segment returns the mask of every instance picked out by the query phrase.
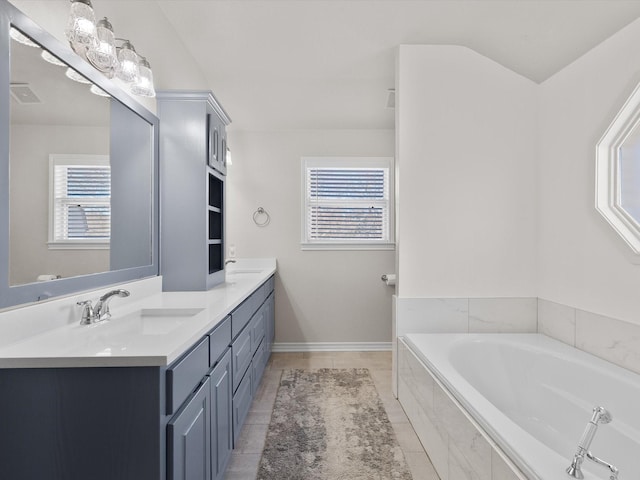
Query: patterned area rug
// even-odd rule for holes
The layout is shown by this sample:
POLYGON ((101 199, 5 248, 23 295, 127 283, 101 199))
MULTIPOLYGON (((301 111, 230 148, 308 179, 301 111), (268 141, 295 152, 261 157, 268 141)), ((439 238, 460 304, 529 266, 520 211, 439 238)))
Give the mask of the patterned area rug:
POLYGON ((412 478, 390 422, 367 369, 320 369, 316 370, 285 370, 280 383, 258 472, 258 480, 408 480, 412 478))

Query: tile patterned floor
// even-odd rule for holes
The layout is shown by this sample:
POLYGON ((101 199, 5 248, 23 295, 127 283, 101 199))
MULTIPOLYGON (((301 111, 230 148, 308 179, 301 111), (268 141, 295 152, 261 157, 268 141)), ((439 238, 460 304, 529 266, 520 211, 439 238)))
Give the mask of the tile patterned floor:
POLYGON ((398 401, 393 396, 391 390, 391 352, 302 352, 300 353, 274 353, 265 371, 261 384, 252 404, 251 408, 226 472, 225 480, 255 480, 281 374, 283 369, 298 368, 368 368, 384 405, 410 469, 414 480, 440 480, 398 401))

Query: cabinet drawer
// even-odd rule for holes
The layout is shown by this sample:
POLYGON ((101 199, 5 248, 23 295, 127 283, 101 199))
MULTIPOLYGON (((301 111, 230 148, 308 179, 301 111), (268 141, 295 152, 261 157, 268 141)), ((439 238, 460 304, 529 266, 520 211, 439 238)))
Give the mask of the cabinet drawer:
POLYGON ((231 317, 227 316, 209 335, 209 358, 210 366, 216 365, 215 364, 225 352, 231 341, 231 317))
POLYGON ((249 322, 251 318, 260 305, 255 291, 239 306, 231 313, 232 333, 232 337, 235 338, 249 322))
POLYGON ((267 280, 266 285, 266 289, 267 295, 274 291, 275 285, 275 278, 276 277, 272 276, 267 280))
POLYGON ((197 387, 209 369, 209 337, 207 336, 196 345, 193 349, 167 369, 167 414, 172 414, 197 387))
POLYGON ((244 377, 233 397, 233 432, 234 448, 235 446, 243 424, 250 409, 252 398, 251 379, 252 375, 249 371, 244 377))
POLYGON ((232 344, 232 364, 233 386, 234 391, 237 389, 252 359, 251 338, 251 330, 247 327, 232 344))
POLYGON ((274 277, 272 276, 264 283, 259 287, 239 306, 231 313, 232 321, 232 337, 235 338, 249 321, 253 315, 273 290, 274 288, 274 277))
POLYGON ((266 319, 265 317, 266 309, 264 304, 255 314, 252 319, 250 324, 251 336, 251 349, 253 355, 260 344, 265 335, 266 319))
POLYGON ((260 290, 261 302, 262 302, 266 299, 273 290, 274 288, 274 283, 273 278, 275 277, 271 276, 260 288, 260 290))
POLYGON ((264 362, 268 359, 265 355, 266 340, 263 340, 258 347, 252 361, 252 395, 255 395, 259 385, 265 369, 266 363, 264 362))

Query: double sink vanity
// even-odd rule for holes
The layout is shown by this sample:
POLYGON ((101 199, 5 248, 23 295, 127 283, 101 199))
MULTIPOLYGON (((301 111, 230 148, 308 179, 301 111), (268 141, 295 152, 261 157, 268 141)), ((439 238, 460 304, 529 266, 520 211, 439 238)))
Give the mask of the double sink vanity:
POLYGON ((132 293, 126 298, 111 299, 111 319, 81 326, 80 311, 75 302, 94 298, 107 292, 102 289, 0 314, 0 477, 15 479, 160 479, 223 478, 229 456, 246 416, 268 360, 274 336, 274 286, 275 260, 271 259, 239 260, 227 269, 225 282, 205 292, 161 292, 161 276, 117 286, 132 293))

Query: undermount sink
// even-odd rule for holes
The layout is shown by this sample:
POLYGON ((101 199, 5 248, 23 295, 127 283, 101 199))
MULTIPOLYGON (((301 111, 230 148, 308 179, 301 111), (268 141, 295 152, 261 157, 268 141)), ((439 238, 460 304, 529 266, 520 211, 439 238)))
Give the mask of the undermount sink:
POLYGON ((121 317, 113 317, 109 323, 119 326, 127 330, 133 330, 143 335, 160 335, 165 334, 173 330, 189 319, 201 313, 204 309, 200 308, 149 308, 136 311, 121 317))

